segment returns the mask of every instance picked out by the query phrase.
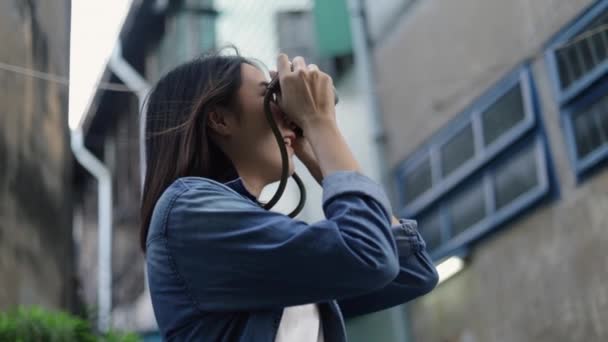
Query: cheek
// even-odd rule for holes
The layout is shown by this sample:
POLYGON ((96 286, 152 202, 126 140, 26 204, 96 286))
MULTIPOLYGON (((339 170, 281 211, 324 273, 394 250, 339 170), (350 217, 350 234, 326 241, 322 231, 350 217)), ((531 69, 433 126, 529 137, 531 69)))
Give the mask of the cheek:
POLYGON ((239 144, 242 148, 242 152, 246 153, 249 157, 253 157, 259 160, 273 161, 277 159, 280 160, 280 156, 278 144, 265 118, 260 118, 255 121, 251 121, 247 123, 243 123, 243 129, 241 129, 239 140, 239 144))
POLYGON ((281 162, 280 150, 276 139, 268 123, 263 107, 263 99, 244 98, 241 98, 243 110, 241 114, 240 145, 243 146, 244 152, 248 154, 248 157, 253 157, 267 164, 273 165, 273 167, 280 166, 281 162))
POLYGON ((263 101, 249 97, 242 97, 241 100, 242 107, 241 118, 241 127, 252 139, 264 141, 265 138, 271 131, 263 110, 263 101))
POLYGON ((276 149, 278 151, 277 141, 269 125, 265 116, 261 115, 249 116, 249 121, 243 124, 243 133, 248 136, 248 143, 252 149, 268 153, 270 153, 276 149))

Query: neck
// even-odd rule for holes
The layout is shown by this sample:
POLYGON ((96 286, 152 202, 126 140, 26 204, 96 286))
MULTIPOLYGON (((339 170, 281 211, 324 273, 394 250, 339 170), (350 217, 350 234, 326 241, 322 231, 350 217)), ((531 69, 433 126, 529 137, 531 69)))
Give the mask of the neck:
POLYGON ((235 166, 245 188, 251 194, 257 199, 259 198, 263 189, 268 183, 263 179, 255 172, 248 172, 242 168, 235 166))
POLYGON ((273 182, 261 177, 259 170, 259 162, 250 160, 245 156, 241 155, 239 152, 240 147, 234 148, 228 144, 223 145, 222 149, 232 162, 246 190, 258 200, 264 187, 273 182))

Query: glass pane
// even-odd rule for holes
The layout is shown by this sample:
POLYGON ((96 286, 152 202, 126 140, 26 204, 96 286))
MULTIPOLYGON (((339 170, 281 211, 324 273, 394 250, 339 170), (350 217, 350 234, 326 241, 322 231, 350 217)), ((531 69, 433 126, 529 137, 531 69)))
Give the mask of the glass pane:
POLYGON ((567 88, 571 84, 574 79, 574 73, 570 64, 567 59, 568 58, 567 51, 563 49, 558 49, 556 52, 556 57, 559 76, 561 82, 562 88, 567 88))
POLYGON ((431 250, 435 249, 440 246, 442 241, 441 234, 441 218, 438 210, 433 210, 422 215, 417 219, 418 223, 418 228, 427 245, 427 249, 431 250))
POLYGON ((511 203, 521 195, 531 190, 537 186, 539 182, 537 172, 537 160, 535 152, 534 144, 510 160, 497 169, 494 176, 494 182, 496 197, 496 206, 497 210, 503 208, 511 203))
POLYGON ((579 56, 576 50, 575 46, 571 46, 564 48, 566 62, 568 63, 568 67, 572 70, 572 82, 576 81, 583 75, 583 71, 581 67, 581 63, 579 59, 579 56))
POLYGON ((422 162, 407 174, 405 178, 405 183, 406 203, 410 203, 416 199, 419 196, 432 187, 432 178, 430 162, 429 157, 426 157, 424 161, 422 162))
POLYGON ((608 136, 608 96, 605 96, 600 102, 600 104, 597 109, 597 115, 598 121, 601 131, 601 135, 603 139, 604 143, 606 143, 606 140, 608 136))
POLYGON ((604 25, 608 24, 608 13, 604 13, 581 31, 582 34, 577 35, 556 50, 556 56, 558 67, 558 72, 560 77, 562 88, 566 88, 574 82, 584 77, 597 68, 608 56, 608 42, 604 25))
POLYGON ((589 42, 592 50, 593 56, 596 61, 596 64, 599 63, 607 57, 606 55, 607 49, 605 38, 605 31, 595 33, 590 37, 589 42))
POLYGON ((590 71, 600 62, 593 58, 593 54, 591 49, 592 47, 592 42, 590 38, 584 39, 577 44, 578 52, 580 54, 582 66, 585 73, 590 71))
POLYGON ((597 28, 604 24, 608 23, 608 12, 604 12, 598 16, 598 18, 593 21, 592 22, 589 26, 589 28, 597 28))
POLYGON ((454 237, 482 220, 486 216, 485 201, 485 194, 482 181, 478 181, 469 185, 449 201, 449 218, 452 230, 452 234, 454 237))
POLYGON ((495 103, 484 112, 481 115, 482 124, 483 130, 484 142, 486 146, 490 145, 499 137, 520 122, 524 120, 525 116, 523 99, 522 94, 521 87, 519 84, 510 90, 495 103))
POLYGON ((603 144, 603 141, 600 128, 596 121, 595 116, 599 114, 603 109, 600 102, 583 111, 578 112, 573 114, 572 121, 578 158, 580 159, 585 157, 603 144))
POLYGON ((473 136, 472 125, 469 124, 440 148, 440 153, 442 173, 444 178, 449 175, 470 159, 474 157, 475 152, 474 147, 474 140, 473 136))

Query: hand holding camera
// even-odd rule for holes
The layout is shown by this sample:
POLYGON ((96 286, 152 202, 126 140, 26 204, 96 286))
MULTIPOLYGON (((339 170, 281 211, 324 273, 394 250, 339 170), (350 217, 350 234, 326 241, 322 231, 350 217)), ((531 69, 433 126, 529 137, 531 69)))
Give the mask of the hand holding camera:
POLYGON ((298 56, 293 59, 291 66, 287 55, 281 53, 278 58, 278 75, 281 91, 281 95, 278 101, 279 105, 291 121, 303 129, 305 138, 310 144, 310 148, 306 148, 306 141, 300 142, 303 147, 298 155, 303 161, 320 184, 322 178, 334 172, 341 171, 360 171, 359 165, 339 130, 335 118, 335 94, 331 77, 321 71, 315 64, 307 65, 304 58, 298 56), (314 158, 309 156, 311 149, 314 154, 314 158))
POLYGON ((298 56, 290 63, 287 55, 281 54, 278 58, 278 75, 280 83, 281 93, 279 104, 290 120, 305 131, 315 129, 316 126, 321 125, 335 124, 335 97, 333 89, 333 81, 329 75, 319 70, 317 66, 313 64, 307 65, 303 57, 298 56))

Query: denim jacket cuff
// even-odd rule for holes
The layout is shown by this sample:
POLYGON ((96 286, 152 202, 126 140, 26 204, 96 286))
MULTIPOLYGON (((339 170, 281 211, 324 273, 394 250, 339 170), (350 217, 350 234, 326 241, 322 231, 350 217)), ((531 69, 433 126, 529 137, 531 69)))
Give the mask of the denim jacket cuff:
POLYGON ((348 193, 361 193, 370 197, 379 202, 385 210, 388 218, 390 218, 392 212, 390 203, 383 189, 378 183, 356 171, 339 171, 331 174, 324 178, 322 182, 323 192, 323 203, 326 203, 337 196, 348 193))
POLYGON ((417 228, 417 220, 399 219, 399 224, 395 224, 391 227, 397 246, 399 257, 407 256, 421 251, 425 249, 426 245, 417 228))

